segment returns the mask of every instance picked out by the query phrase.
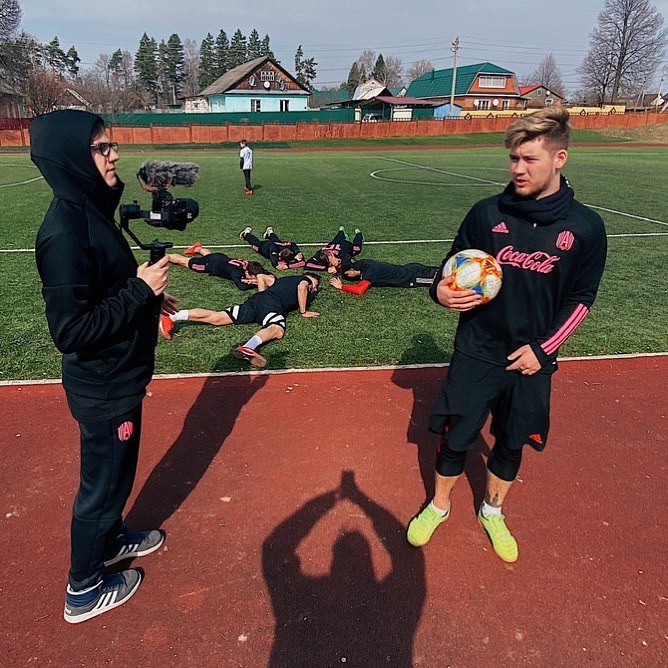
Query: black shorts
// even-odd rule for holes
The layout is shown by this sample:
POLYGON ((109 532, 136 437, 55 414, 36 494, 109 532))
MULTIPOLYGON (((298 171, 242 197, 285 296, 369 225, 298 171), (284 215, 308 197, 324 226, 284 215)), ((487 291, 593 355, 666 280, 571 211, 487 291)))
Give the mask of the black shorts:
POLYGON ((204 256, 196 256, 190 259, 187 266, 193 271, 199 273, 204 273, 223 278, 229 278, 228 266, 229 264, 229 257, 222 253, 211 253, 204 256))
POLYGON ((264 328, 272 324, 279 325, 284 331, 286 328, 286 316, 282 313, 278 312, 271 304, 250 300, 241 304, 230 307, 224 310, 230 317, 234 325, 256 323, 264 328))
POLYGON ((437 433, 446 435, 448 448, 457 451, 465 451, 473 446, 489 414, 492 415, 491 431, 496 440, 502 442, 508 449, 520 449, 527 444, 540 451, 544 449, 547 441, 550 413, 551 373, 538 373, 528 376, 516 371, 506 371, 504 367, 479 360, 456 351, 453 357, 448 376, 435 403, 430 419, 430 429, 437 433))

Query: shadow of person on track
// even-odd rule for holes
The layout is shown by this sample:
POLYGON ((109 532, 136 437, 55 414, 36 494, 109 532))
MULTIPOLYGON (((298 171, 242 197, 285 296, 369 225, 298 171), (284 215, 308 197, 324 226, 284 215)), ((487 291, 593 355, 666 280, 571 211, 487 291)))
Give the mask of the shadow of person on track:
MULTIPOLYGON (((433 405, 447 376, 447 369, 443 369, 441 379, 436 384, 422 380, 424 374, 415 369, 398 368, 393 372, 392 381, 399 387, 413 391, 413 403, 407 431, 407 442, 418 446, 418 463, 426 494, 425 503, 433 499, 435 484, 435 464, 442 437, 429 430, 429 419, 433 405)), ((476 512, 484 496, 486 481, 486 463, 483 456, 489 456, 489 447, 482 437, 478 437, 477 441, 467 456, 465 474, 471 488, 476 512)), ((420 333, 413 337, 410 347, 406 349, 398 363, 399 366, 426 363, 430 360, 447 360, 446 354, 429 333, 420 333)))
MULTIPOLYGON (((210 377, 206 379, 198 396, 188 411, 180 433, 155 467, 144 485, 126 519, 128 526, 159 527, 174 514, 194 489, 233 430, 237 418, 242 409, 267 382, 268 375, 256 375, 240 374, 234 377, 210 377)), ((280 366, 282 361, 272 359, 272 364, 276 361, 280 366)))
POLYGON ((385 509, 364 495, 356 485, 352 471, 343 471, 340 488, 313 498, 278 526, 263 543, 263 572, 271 597, 275 620, 275 638, 267 668, 306 668, 348 665, 360 668, 375 668, 382 665, 411 668, 413 640, 420 618, 426 594, 424 554, 406 544, 403 525, 385 509), (297 549, 312 529, 339 501, 350 500, 371 520, 375 532, 391 559, 391 572, 378 581, 373 570, 372 557, 367 539, 357 530, 342 532, 334 543, 331 572, 323 576, 307 576, 301 572, 297 549))
MULTIPOLYGON (((429 430, 429 416, 436 396, 435 392, 440 390, 441 380, 436 384, 422 381, 420 370, 413 369, 397 368, 392 375, 393 383, 403 389, 410 389, 413 393, 413 401, 407 431, 407 443, 417 445, 418 463, 428 501, 433 497, 434 487, 434 465, 440 441, 439 437, 429 430)), ((434 360, 447 361, 447 356, 429 333, 416 334, 398 362, 399 366, 427 363, 434 360)), ((441 378, 445 378, 448 370, 442 369, 441 378)))

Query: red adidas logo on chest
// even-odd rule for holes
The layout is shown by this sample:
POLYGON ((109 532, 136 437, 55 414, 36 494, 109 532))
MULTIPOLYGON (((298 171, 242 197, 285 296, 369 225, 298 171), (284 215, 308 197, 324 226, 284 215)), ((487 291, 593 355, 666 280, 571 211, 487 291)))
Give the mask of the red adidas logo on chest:
POLYGON ((504 220, 499 223, 490 230, 495 233, 508 234, 509 230, 504 220))

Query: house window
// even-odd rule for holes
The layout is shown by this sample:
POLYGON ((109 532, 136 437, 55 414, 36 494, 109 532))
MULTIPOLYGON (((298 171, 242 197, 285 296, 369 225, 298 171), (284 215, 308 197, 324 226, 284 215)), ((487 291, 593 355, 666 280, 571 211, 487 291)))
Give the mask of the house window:
POLYGON ((280 111, 283 112, 288 112, 289 110, 289 100, 280 100, 280 111))
POLYGON ((479 80, 479 84, 480 88, 506 88, 506 77, 498 76, 480 76, 479 80))
POLYGON ((546 98, 545 102, 545 106, 552 106, 553 102, 553 99, 549 98, 546 98))
POLYGON ((490 108, 490 101, 488 100, 478 100, 477 103, 477 108, 480 110, 489 110, 490 108))
POLYGON ((251 99, 251 112, 260 112, 261 110, 261 100, 259 99, 251 99))
POLYGON ((541 88, 537 89, 536 94, 538 96, 542 96, 543 94, 543 90, 544 89, 541 88))
POLYGON ((508 110, 510 107, 510 101, 508 100, 503 100, 502 103, 502 110, 508 110))
POLYGON ((265 71, 260 71, 260 78, 262 82, 267 81, 273 82, 275 77, 275 74, 273 70, 263 70, 265 71))

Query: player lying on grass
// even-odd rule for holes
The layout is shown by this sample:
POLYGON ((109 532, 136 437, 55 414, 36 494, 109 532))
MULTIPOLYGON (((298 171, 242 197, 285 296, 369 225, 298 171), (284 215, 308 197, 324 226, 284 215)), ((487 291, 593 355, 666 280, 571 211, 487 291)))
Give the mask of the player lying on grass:
POLYGON ((397 265, 374 260, 367 260, 355 261, 349 260, 347 264, 342 262, 340 270, 346 278, 359 281, 356 285, 344 284, 340 278, 334 277, 330 279, 330 283, 334 288, 357 295, 363 295, 369 287, 400 287, 405 288, 430 287, 434 282, 438 267, 415 263, 411 263, 404 265, 397 265))
MULTIPOLYGON (((559 347, 571 336, 589 312, 597 292, 606 259, 606 234, 599 215, 575 200, 573 190, 560 172, 567 162, 570 131, 568 110, 554 105, 512 122, 506 133, 505 145, 509 150, 511 181, 502 193, 479 202, 467 213, 446 259, 462 249, 477 248, 497 258, 503 269, 503 284, 497 297, 483 305, 475 291, 453 291, 449 278, 438 281, 429 292, 434 301, 460 314, 454 344, 455 350, 446 381, 438 397, 430 419, 430 429, 441 436, 441 448, 437 458, 434 499, 410 522, 406 538, 413 546, 425 546, 438 526, 449 517, 451 492, 464 471, 467 451, 473 447, 490 412, 494 443, 487 461, 486 493, 477 515, 497 555, 507 563, 518 560, 518 544, 506 525, 501 507, 520 469, 524 445, 541 452, 546 445, 550 421, 551 375, 556 371, 559 347)), ((557 532, 565 505, 544 485, 541 502, 549 519, 545 530, 557 532)))
POLYGON ((254 250, 264 257, 269 259, 273 267, 279 270, 296 269, 303 268, 305 265, 304 257, 297 244, 291 241, 282 241, 275 233, 272 227, 267 227, 261 240, 252 234, 252 227, 246 227, 239 235, 241 240, 251 244, 254 250))
POLYGON ((264 291, 250 296, 244 303, 230 307, 221 311, 214 311, 200 308, 181 310, 173 315, 161 317, 160 330, 164 337, 171 340, 175 323, 181 321, 200 322, 216 326, 237 325, 256 323, 262 328, 244 344, 234 348, 233 356, 249 361, 255 367, 262 368, 266 366, 268 360, 257 351, 258 347, 274 340, 282 339, 285 334, 287 314, 298 309, 303 317, 312 318, 318 317, 319 313, 307 309, 317 293, 319 282, 319 277, 311 272, 296 276, 289 276, 276 279, 274 283, 264 291))
POLYGON ((306 270, 325 271, 332 273, 336 273, 337 269, 342 264, 348 264, 352 257, 359 255, 362 250, 363 236, 359 228, 355 228, 355 235, 351 243, 349 239, 346 230, 344 226, 340 226, 337 233, 330 243, 324 246, 311 257, 306 263, 306 270))
POLYGON ((243 259, 232 259, 223 252, 213 252, 209 249, 204 247, 198 242, 184 251, 184 255, 176 254, 167 254, 170 263, 186 267, 197 273, 207 274, 232 281, 238 289, 244 291, 256 288, 261 292, 275 282, 275 276, 262 267, 260 263, 243 259), (196 253, 197 257, 184 257, 196 253))

